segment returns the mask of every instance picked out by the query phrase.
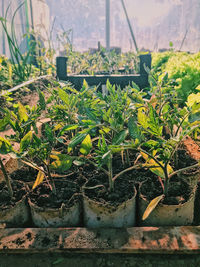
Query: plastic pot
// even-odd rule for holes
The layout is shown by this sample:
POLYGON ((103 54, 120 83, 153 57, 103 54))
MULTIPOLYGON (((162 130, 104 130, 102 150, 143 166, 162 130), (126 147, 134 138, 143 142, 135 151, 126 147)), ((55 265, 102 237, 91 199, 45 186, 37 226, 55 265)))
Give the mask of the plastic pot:
POLYGON ((117 206, 117 207, 113 205, 107 203, 107 204, 95 201, 86 196, 85 192, 83 192, 83 214, 84 226, 86 227, 93 228, 98 227, 96 228, 103 227, 114 227, 118 228, 123 227, 130 227, 135 226, 136 220, 135 216, 136 214, 136 190, 134 186, 133 193, 133 197, 130 199, 117 206))
POLYGON ((176 205, 169 204, 171 205, 164 204, 160 202, 152 212, 146 220, 142 220, 142 217, 147 207, 150 202, 141 192, 141 189, 140 191, 138 201, 138 214, 139 226, 177 226, 190 225, 193 223, 194 213, 194 205, 196 189, 195 185, 192 190, 191 188, 191 193, 189 198, 186 202, 176 205))
POLYGON ((33 224, 38 227, 73 227, 80 226, 80 216, 81 210, 80 205, 79 194, 70 189, 70 184, 66 181, 56 181, 55 183, 57 194, 53 195, 52 191, 48 188, 47 182, 40 185, 32 191, 31 191, 29 196, 28 201, 31 211, 31 215, 33 224), (44 203, 38 203, 39 197, 44 197, 47 196, 47 203, 51 202, 51 206, 47 206, 44 201, 44 203), (65 199, 64 196, 66 192, 70 192, 65 199), (57 200, 61 204, 55 204, 57 200), (58 193, 58 198, 56 197, 58 193))
MULTIPOLYGON (((24 193, 16 203, 9 205, 5 208, 1 208, 0 211, 0 224, 2 224, 9 227, 21 227, 25 225, 30 219, 29 210, 27 203, 27 193, 28 189, 27 188, 22 182, 18 181, 13 181, 10 183, 25 186, 26 192, 24 190, 24 193)), ((15 196, 15 191, 14 194, 15 196)))
POLYGON ((43 228, 44 227, 72 227, 79 226, 80 224, 80 208, 79 201, 76 201, 72 207, 68 208, 64 205, 66 204, 62 204, 60 208, 42 208, 31 202, 30 198, 29 200, 29 204, 31 209, 31 212, 32 220, 35 226, 43 228))

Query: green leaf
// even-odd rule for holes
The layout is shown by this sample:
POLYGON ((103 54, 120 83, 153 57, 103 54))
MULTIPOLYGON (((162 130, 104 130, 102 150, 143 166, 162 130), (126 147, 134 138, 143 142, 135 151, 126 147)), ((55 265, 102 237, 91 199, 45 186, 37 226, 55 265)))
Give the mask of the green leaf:
POLYGON ((90 135, 88 134, 82 142, 81 145, 80 152, 84 155, 88 155, 92 147, 92 141, 90 135))
POLYGON ((84 78, 83 83, 83 85, 81 91, 83 91, 88 88, 88 84, 84 78))
POLYGON ((152 147, 155 149, 158 145, 159 147, 159 142, 154 140, 149 140, 143 144, 145 146, 149 148, 153 148, 152 147))
POLYGON ((68 170, 72 165, 72 159, 69 155, 65 154, 59 154, 53 155, 53 153, 50 157, 53 159, 55 159, 55 161, 51 163, 50 168, 57 171, 58 172, 62 173, 68 170))
POLYGON ((32 140, 32 136, 33 137, 32 131, 30 131, 21 139, 20 146, 20 152, 22 152, 26 150, 29 146, 32 140))
POLYGON ((45 135, 49 142, 53 142, 54 140, 54 136, 53 132, 51 128, 48 124, 49 123, 45 123, 45 135))
POLYGON ((123 130, 121 131, 117 134, 115 136, 112 141, 113 146, 114 145, 118 145, 122 143, 122 141, 123 143, 128 134, 128 130, 123 130))
POLYGON ((197 122, 195 121, 200 121, 200 111, 192 114, 191 113, 188 119, 190 123, 197 122))
POLYGON ((63 127, 59 133, 58 137, 59 136, 62 136, 65 132, 77 129, 79 126, 75 124, 76 125, 68 125, 63 127))
MULTIPOLYGON (((149 157, 148 155, 143 152, 141 152, 142 157, 147 161, 145 162, 147 163, 143 164, 143 167, 149 168, 151 172, 152 172, 158 176, 164 179, 166 178, 165 175, 164 171, 161 167, 154 159, 149 157), (151 167, 156 166, 153 168, 151 167)), ((169 174, 173 173, 173 169, 172 168, 168 163, 167 168, 168 174, 169 174)), ((163 166, 163 162, 159 162, 162 166, 163 166)))
POLYGON ((38 147, 41 145, 41 139, 36 136, 38 135, 33 134, 33 140, 38 147))
POLYGON ((7 154, 13 151, 13 149, 11 143, 9 141, 2 137, 0 137, 0 154, 7 154))
POLYGON ((58 90, 58 94, 60 98, 65 104, 69 105, 70 104, 69 101, 69 97, 68 92, 67 94, 64 90, 60 89, 58 90))
POLYGON ((4 131, 7 125, 9 124, 10 120, 10 113, 7 113, 5 117, 4 118, 0 120, 0 131, 4 131))
POLYGON ((142 220, 148 219, 147 218, 156 207, 159 203, 164 197, 164 195, 161 195, 157 197, 152 200, 147 207, 143 215, 142 220))
POLYGON ((130 117, 128 123, 128 127, 129 133, 132 139, 133 138, 135 141, 136 139, 141 140, 141 134, 140 130, 135 121, 133 117, 130 117))
POLYGON ((150 119, 148 125, 151 130, 153 133, 154 134, 160 136, 162 136, 162 131, 163 127, 159 125, 159 118, 156 112, 152 106, 150 106, 149 119, 150 119))
POLYGON ((37 89, 39 96, 39 104, 42 110, 45 110, 46 106, 45 98, 43 92, 42 92, 38 89, 37 89))
POLYGON ((69 144, 69 147, 72 148, 73 148, 82 142, 88 134, 88 132, 84 132, 86 133, 80 133, 82 134, 78 133, 75 137, 73 137, 69 144))
POLYGON ((24 121, 25 123, 28 119, 28 117, 26 108, 19 102, 18 103, 18 109, 19 121, 22 122, 24 121))
POLYGON ((143 108, 139 108, 138 111, 138 122, 145 130, 148 126, 148 118, 144 112, 144 109, 143 108))

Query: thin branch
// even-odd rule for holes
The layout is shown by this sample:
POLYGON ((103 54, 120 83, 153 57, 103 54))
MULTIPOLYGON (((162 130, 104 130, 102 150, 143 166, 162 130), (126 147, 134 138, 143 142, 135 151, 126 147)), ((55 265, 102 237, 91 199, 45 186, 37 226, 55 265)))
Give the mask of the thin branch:
POLYGON ((183 168, 175 171, 169 175, 169 179, 175 175, 181 172, 183 172, 189 170, 193 168, 200 167, 200 163, 197 163, 197 164, 183 168))

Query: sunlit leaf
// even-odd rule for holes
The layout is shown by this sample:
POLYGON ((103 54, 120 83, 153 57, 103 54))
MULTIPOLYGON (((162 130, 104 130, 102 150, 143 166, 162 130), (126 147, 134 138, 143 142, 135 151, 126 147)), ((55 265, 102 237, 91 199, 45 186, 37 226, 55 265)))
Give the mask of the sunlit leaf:
POLYGON ((69 155, 65 154, 57 154, 59 155, 54 155, 56 159, 55 161, 51 163, 50 168, 57 171, 58 172, 62 173, 68 170, 72 165, 72 159, 69 155))
POLYGON ((33 186, 32 189, 34 189, 40 184, 43 182, 45 175, 42 171, 39 171, 37 175, 37 177, 33 186))
MULTIPOLYGON (((165 175, 164 171, 156 161, 152 158, 151 158, 146 154, 142 152, 141 153, 142 157, 144 158, 146 162, 145 163, 144 165, 143 163, 143 167, 149 168, 151 172, 152 172, 158 176, 164 179, 166 178, 165 175), (153 167, 154 166, 156 167, 153 167)), ((172 167, 168 164, 167 167, 168 174, 171 174, 173 171, 172 167)), ((163 166, 164 166, 163 162, 158 162, 163 166)))
POLYGON ((2 137, 0 137, 0 154, 7 154, 13 151, 13 149, 11 143, 9 141, 2 137))
POLYGON ((18 103, 18 109, 19 121, 22 122, 24 121, 25 123, 28 119, 27 111, 25 107, 26 106, 23 106, 19 101, 18 103))
POLYGON ((139 109, 138 110, 138 122, 145 130, 148 126, 148 118, 144 112, 144 110, 145 109, 141 108, 139 109))
POLYGON ((20 150, 21 152, 27 149, 29 146, 32 140, 33 135, 32 132, 33 131, 29 131, 22 139, 20 143, 20 150))
POLYGON ((142 220, 148 219, 147 218, 156 207, 159 203, 164 197, 164 195, 161 195, 157 197, 152 200, 147 207, 143 215, 142 220))
POLYGON ((80 166, 84 165, 84 162, 79 160, 74 160, 73 163, 74 165, 79 166, 80 166))
POLYGON ((90 135, 88 134, 82 142, 81 145, 80 152, 84 155, 88 155, 92 147, 92 141, 90 135))
POLYGON ((70 104, 69 101, 69 97, 68 92, 67 94, 64 90, 60 89, 58 90, 58 94, 60 98, 65 104, 69 105, 70 104))
POLYGON ((73 137, 69 144, 69 148, 74 148, 74 147, 82 142, 88 134, 87 132, 85 133, 83 133, 79 134, 81 133, 77 134, 74 138, 73 137))

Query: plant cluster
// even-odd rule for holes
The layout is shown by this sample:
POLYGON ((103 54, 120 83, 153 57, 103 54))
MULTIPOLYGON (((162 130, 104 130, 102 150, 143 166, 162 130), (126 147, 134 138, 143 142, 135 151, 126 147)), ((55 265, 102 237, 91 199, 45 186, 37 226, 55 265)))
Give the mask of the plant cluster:
MULTIPOLYGON (((24 106, 20 103, 14 106, 14 112, 7 109, 0 110, 5 115, 0 121, 0 130, 4 131, 9 124, 15 133, 9 137, 0 139, 0 153, 14 156, 20 159, 27 165, 37 170, 38 174, 33 189, 46 179, 51 186, 52 190, 56 195, 54 180, 55 172, 62 176, 72 168, 90 164, 99 171, 104 173, 108 180, 108 192, 112 193, 115 189, 115 182, 118 177, 133 170, 143 168, 149 169, 158 177, 163 189, 162 194, 153 199, 144 216, 144 220, 162 199, 168 195, 169 184, 173 176, 179 176, 184 171, 194 168, 198 168, 199 162, 189 166, 180 167, 177 163, 177 150, 184 139, 199 128, 200 118, 200 102, 196 95, 190 95, 187 103, 184 107, 180 107, 176 92, 167 82, 166 76, 158 83, 154 78, 153 94, 150 100, 146 100, 146 93, 142 91, 134 84, 123 89, 112 85, 107 81, 107 94, 100 92, 97 88, 89 87, 85 81, 82 88, 79 92, 70 86, 49 88, 50 97, 45 101, 43 93, 38 90, 39 98, 38 105, 34 107, 24 106), (43 126, 42 130, 38 131, 38 122, 44 110, 48 121, 43 126), (113 164, 117 156, 121 161, 119 173, 114 172, 113 164), (17 151, 12 147, 12 142, 16 142, 20 145, 17 151)), ((1 160, 0 161, 1 167, 12 198, 12 190, 8 176, 1 160)), ((100 184, 96 184, 93 188, 103 186, 100 184)))
POLYGON ((94 53, 93 55, 88 52, 82 53, 70 51, 67 55, 68 57, 68 68, 67 70, 69 74, 84 74, 88 75, 103 74, 121 74, 119 73, 129 74, 138 73, 138 59, 137 55, 131 52, 123 53, 118 55, 114 50, 108 53, 106 51, 103 47, 101 50, 94 53))
POLYGON ((200 65, 199 63, 200 53, 193 54, 189 54, 185 52, 174 52, 170 51, 163 53, 153 53, 153 60, 152 64, 154 69, 155 75, 163 74, 163 77, 167 71, 168 77, 171 81, 175 87, 179 100, 179 104, 183 106, 187 100, 188 96, 192 93, 197 93, 198 87, 200 83, 200 65))

